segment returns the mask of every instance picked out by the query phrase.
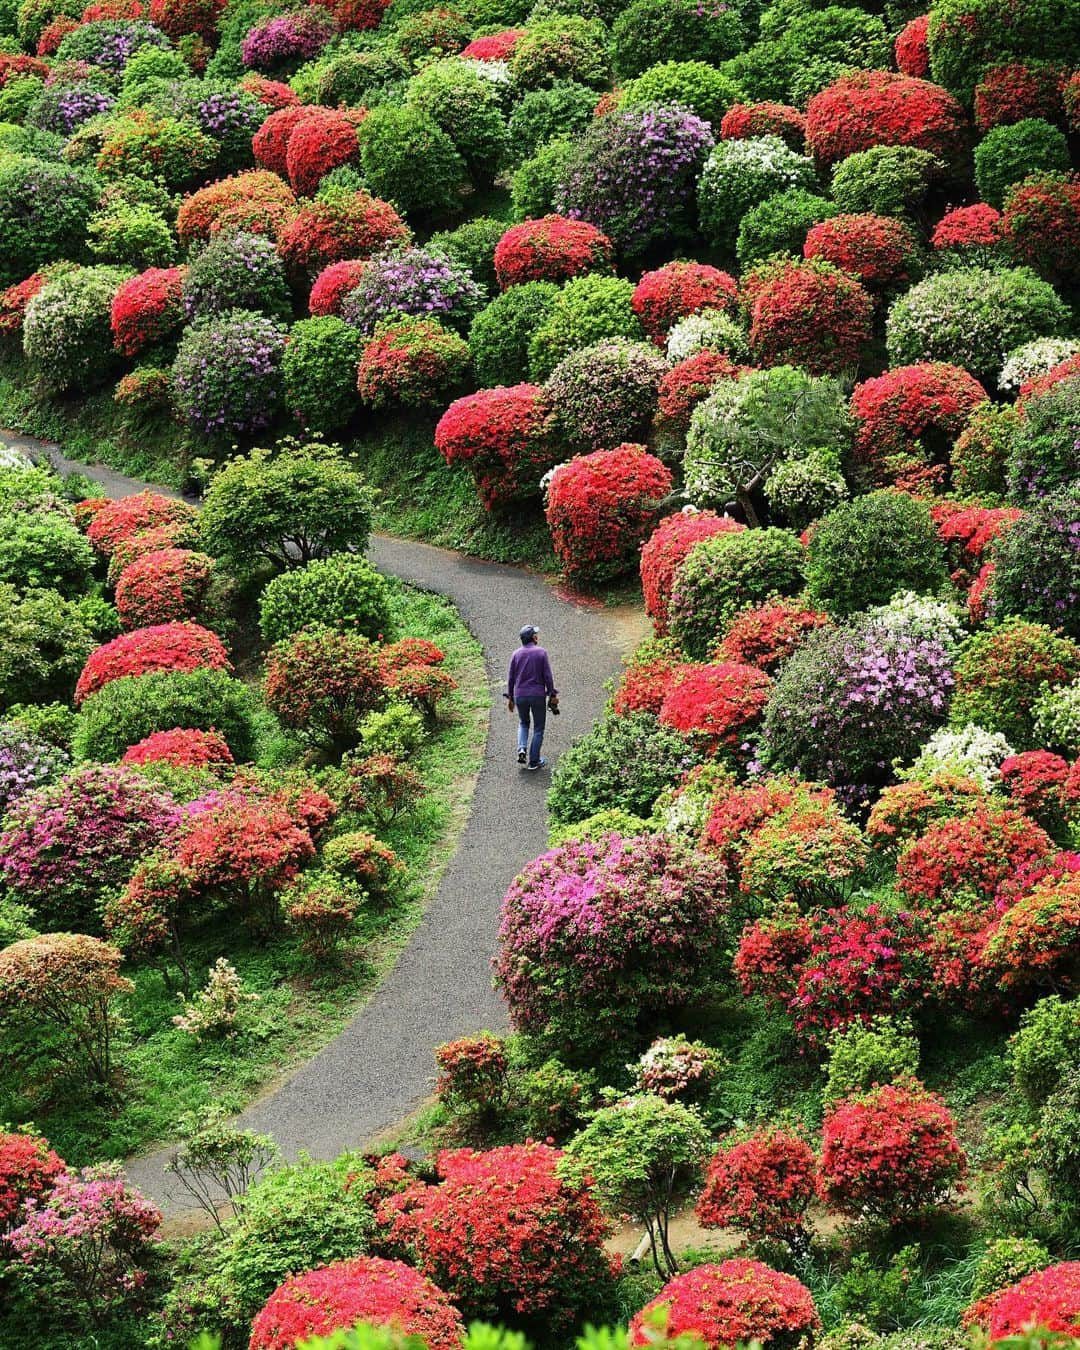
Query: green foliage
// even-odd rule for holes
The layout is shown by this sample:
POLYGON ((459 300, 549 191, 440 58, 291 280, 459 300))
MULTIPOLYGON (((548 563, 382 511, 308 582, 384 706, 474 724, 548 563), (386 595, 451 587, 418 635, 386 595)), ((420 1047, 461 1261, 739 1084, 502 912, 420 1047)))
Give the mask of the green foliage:
POLYGON ((391 754, 404 759, 413 754, 423 742, 425 737, 425 725, 423 715, 408 703, 394 702, 383 709, 371 711, 361 720, 359 727, 360 746, 365 754, 391 754))
POLYGON ((607 51, 607 35, 604 25, 597 20, 559 13, 530 23, 523 36, 516 44, 510 59, 511 74, 516 86, 525 90, 540 88, 567 80, 601 89, 607 84, 610 70, 607 51))
POLYGON ((575 142, 568 138, 556 137, 540 146, 535 153, 518 167, 512 179, 511 197, 516 220, 537 219, 553 211, 555 195, 566 167, 575 152, 575 142))
POLYGON ((763 13, 758 42, 728 63, 726 69, 745 86, 749 98, 803 104, 850 68, 888 68, 892 60, 891 41, 881 16, 863 12, 861 7, 841 4, 813 6, 773 4, 763 13))
POLYGON ((1039 1110, 1061 1082, 1069 1069, 1080 1062, 1080 999, 1064 999, 1057 994, 1040 1000, 1022 1015, 1019 1029, 1009 1041, 1009 1058, 1014 1085, 1033 1110, 1039 1110))
POLYGON ((12 585, 20 592, 33 588, 50 588, 69 598, 88 589, 95 561, 93 550, 81 532, 64 516, 46 512, 36 514, 20 511, 0 514, 0 583, 12 585))
POLYGON ((1048 1098, 1040 1114, 1037 1135, 1037 1154, 1039 1167, 1044 1176, 1051 1207, 1065 1232, 1075 1231, 1075 1223, 1080 1217, 1080 1151, 1077 1147, 1077 1139, 1080 1132, 1080 1068, 1074 1063, 1067 1068, 1059 1084, 1048 1098))
POLYGON ((567 825, 553 827, 550 832, 550 844, 553 849, 566 843, 601 839, 607 834, 613 832, 630 837, 653 832, 649 822, 640 816, 621 808, 609 808, 567 825))
POLYGON ((515 105, 509 119, 509 154, 512 162, 519 163, 536 154, 542 146, 554 139, 572 137, 583 131, 591 122, 597 101, 596 90, 572 81, 559 81, 548 87, 529 91, 515 105))
POLYGON ((836 1032, 831 1038, 826 1066, 826 1082, 823 1099, 826 1106, 843 1098, 860 1095, 877 1086, 882 1086, 907 1076, 916 1076, 919 1068, 919 1047, 910 1025, 881 1014, 867 1024, 855 1022, 845 1029, 836 1032))
POLYGON ((647 818, 657 796, 700 759, 684 737, 659 725, 647 713, 627 716, 607 715, 560 757, 553 773, 547 808, 554 826, 570 824, 610 808, 618 808, 647 818))
POLYGON ((705 61, 685 61, 669 60, 650 67, 637 77, 624 85, 621 92, 620 107, 655 104, 676 104, 688 108, 717 131, 724 115, 732 105, 745 99, 745 92, 735 81, 705 61))
POLYGON ((920 1315, 922 1300, 922 1285, 918 1245, 904 1246, 883 1264, 876 1261, 869 1251, 858 1251, 853 1256, 849 1268, 839 1279, 835 1294, 840 1311, 879 1331, 890 1331, 910 1324, 920 1315))
POLYGON ((984 1254, 977 1264, 971 1289, 971 1297, 974 1301, 1014 1284, 1028 1274, 1052 1263, 1053 1256, 1040 1242, 1028 1237, 1005 1237, 989 1242, 984 1254))
POLYGON ((559 295, 559 288, 553 283, 536 281, 517 285, 497 297, 476 316, 470 329, 468 341, 480 386, 512 385, 521 379, 527 365, 529 347, 535 334, 545 321, 559 295))
POLYGON ((888 488, 840 504, 822 520, 812 534, 805 558, 808 599, 843 618, 865 608, 886 603, 899 591, 934 594, 943 589, 947 578, 945 554, 926 503, 908 495, 888 488))
POLYGON ((129 747, 154 732, 176 728, 216 730, 224 737, 237 762, 251 758, 254 737, 253 700, 247 687, 221 670, 200 669, 189 672, 154 673, 114 679, 83 702, 73 737, 73 750, 77 760, 117 761, 129 747))
POLYGON ((832 196, 840 211, 846 213, 871 213, 889 216, 900 216, 918 211, 941 167, 930 152, 910 146, 875 146, 848 156, 836 165, 832 180, 832 196))
POLYGON ((354 631, 372 639, 387 638, 390 622, 387 582, 360 554, 339 553, 313 560, 302 567, 289 570, 272 579, 262 592, 259 602, 259 622, 263 637, 269 645, 275 643, 311 625, 322 625, 354 631))
POLYGON ((741 50, 745 39, 745 25, 738 6, 712 7, 699 6, 694 0, 631 0, 614 21, 612 28, 613 59, 616 73, 622 79, 637 76, 660 61, 700 61, 717 65, 741 50))
POLYGON ((546 379, 564 357, 605 338, 620 337, 641 340, 645 336, 631 303, 634 287, 626 279, 595 274, 574 278, 565 284, 553 301, 547 316, 534 333, 529 346, 529 377, 538 382, 546 379))
POLYGON ((464 161, 474 181, 493 179, 505 152, 508 127, 493 83, 457 59, 445 59, 426 66, 412 78, 405 91, 406 105, 414 107, 426 114, 445 132, 464 161))
POLYGON ((428 113, 411 105, 382 105, 373 109, 358 130, 361 164, 365 178, 373 194, 392 202, 402 213, 411 216, 447 216, 460 210, 462 194, 468 184, 466 165, 450 137, 428 113))
POLYGON ((955 664, 956 686, 950 710, 950 719, 957 728, 971 723, 1005 736, 1009 744, 1017 751, 1037 748, 1034 733, 1034 706, 1047 685, 1070 684, 1080 675, 1080 650, 1075 642, 1045 626, 1010 618, 991 629, 978 632, 966 642, 955 664))
POLYGON ((975 178, 982 200, 999 209, 1003 206, 1008 189, 1033 173, 1068 171, 1071 163, 1066 136, 1058 128, 1039 118, 1026 118, 1018 122, 996 126, 987 132, 974 151, 975 178))
POLYGON ((283 440, 274 450, 254 449, 225 463, 212 479, 198 519, 203 549, 243 575, 267 564, 281 571, 334 553, 365 549, 372 523, 373 497, 362 476, 347 462, 339 446, 283 440))
POLYGON ((316 433, 337 431, 347 423, 357 408, 356 377, 363 341, 358 331, 333 314, 298 321, 291 329, 282 364, 286 400, 291 411, 305 429, 316 433))
MULTIPOLYGON (((1080 556, 1072 546, 1076 523, 1080 518, 1080 491, 1066 489, 1036 502, 995 544, 993 551, 995 565, 993 599, 995 615, 1015 616, 1059 628, 1071 637, 1080 638, 1080 617, 1073 599, 1080 570, 1080 556)), ((1066 713, 1061 730, 1066 731, 1069 719, 1066 713)), ((1059 714, 1051 713, 1056 722, 1059 714)))
POLYGON ((476 281, 490 294, 498 290, 494 266, 494 250, 507 227, 507 222, 484 216, 476 216, 453 230, 442 232, 432 236, 428 243, 430 249, 444 253, 451 261, 468 270, 476 281))
POLYGON ((48 283, 29 303, 23 327, 24 350, 45 383, 54 390, 91 388, 109 378, 120 363, 112 344, 110 324, 112 299, 118 288, 131 275, 127 270, 113 267, 85 267, 65 274, 48 283))
POLYGON ((151 267, 169 267, 177 261, 177 244, 168 222, 149 205, 131 205, 119 202, 107 210, 99 211, 91 217, 87 227, 88 247, 96 257, 142 270, 151 267))
POLYGON ((743 270, 776 254, 788 254, 801 257, 806 233, 815 224, 837 214, 838 207, 817 194, 797 188, 774 194, 746 212, 740 223, 735 251, 743 270))
POLYGON ((76 713, 64 703, 38 703, 14 704, 7 708, 4 721, 18 724, 32 734, 64 750, 70 750, 76 719, 76 713))
POLYGON ((238 309, 264 313, 272 317, 287 319, 292 313, 286 282, 284 266, 271 241, 247 232, 219 232, 190 263, 183 284, 183 297, 185 309, 191 319, 238 309))
POLYGON ((20 597, 13 587, 0 583, 0 708, 15 704, 68 700, 86 660, 97 644, 76 602, 66 600, 55 591, 48 589, 30 590, 20 597))
POLYGON ((778 136, 766 135, 747 139, 721 141, 710 154, 698 184, 698 199, 702 232, 710 243, 725 250, 734 247, 742 219, 748 211, 772 195, 796 188, 811 191, 817 186, 817 177, 813 161, 791 149, 778 136))
POLYGON ((0 267, 0 285, 9 285, 22 279, 45 264, 64 258, 79 262, 84 256, 86 225, 96 205, 97 190, 88 176, 70 166, 50 163, 40 159, 2 156, 0 160, 0 237, 4 241, 0 267))

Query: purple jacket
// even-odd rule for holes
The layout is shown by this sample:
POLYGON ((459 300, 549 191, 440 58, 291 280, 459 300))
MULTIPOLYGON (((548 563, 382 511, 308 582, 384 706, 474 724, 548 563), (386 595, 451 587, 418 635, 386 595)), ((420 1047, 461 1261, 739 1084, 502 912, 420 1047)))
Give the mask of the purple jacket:
POLYGON ((510 662, 507 683, 507 695, 512 701, 520 698, 549 696, 556 694, 550 662, 546 650, 536 644, 522 645, 514 653, 510 662))

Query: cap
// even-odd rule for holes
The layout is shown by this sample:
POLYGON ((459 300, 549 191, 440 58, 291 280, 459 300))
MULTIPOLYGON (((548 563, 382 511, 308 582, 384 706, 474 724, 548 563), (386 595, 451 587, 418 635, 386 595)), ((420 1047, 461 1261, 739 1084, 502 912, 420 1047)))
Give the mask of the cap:
POLYGON ((527 624, 521 628, 519 636, 522 642, 526 643, 531 641, 538 636, 539 630, 537 626, 531 624, 527 624))

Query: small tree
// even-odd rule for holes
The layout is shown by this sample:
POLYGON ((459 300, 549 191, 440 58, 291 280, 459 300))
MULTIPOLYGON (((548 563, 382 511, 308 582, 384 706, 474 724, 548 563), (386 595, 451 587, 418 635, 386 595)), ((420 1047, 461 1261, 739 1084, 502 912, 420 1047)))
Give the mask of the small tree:
POLYGON ((220 1232, 225 1232, 220 1211, 227 1204, 235 1217, 239 1214, 241 1201, 251 1182, 277 1155, 276 1146, 270 1137, 231 1127, 221 1107, 211 1107, 186 1119, 182 1133, 182 1141, 173 1151, 165 1169, 210 1217, 220 1232))
POLYGON ((112 1046, 117 1022, 109 1004, 119 994, 133 989, 132 983, 118 973, 123 958, 119 950, 89 935, 59 933, 43 934, 11 944, 0 953, 0 1026, 11 1028, 51 1024, 69 1035, 85 1069, 94 1081, 108 1086, 112 1070, 112 1046))
POLYGON ((337 552, 363 551, 371 528, 373 495, 360 474, 349 465, 338 446, 284 440, 275 450, 255 449, 226 463, 213 477, 205 497, 199 521, 201 538, 206 551, 243 574, 264 562, 282 571, 337 552))
POLYGON ((709 1134, 695 1110, 652 1094, 640 1094, 599 1109, 587 1126, 566 1145, 571 1166, 591 1175, 602 1206, 614 1215, 629 1213, 645 1222, 654 1266, 662 1279, 669 1279, 678 1269, 668 1240, 671 1211, 698 1185, 709 1150, 709 1134))

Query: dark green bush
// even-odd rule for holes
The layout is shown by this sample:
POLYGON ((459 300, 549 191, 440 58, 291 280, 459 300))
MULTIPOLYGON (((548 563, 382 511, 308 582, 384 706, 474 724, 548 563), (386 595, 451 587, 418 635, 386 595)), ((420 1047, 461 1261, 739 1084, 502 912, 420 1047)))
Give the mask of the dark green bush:
POLYGON ((1080 437, 1080 376, 1072 376, 1056 383, 1044 392, 1033 394, 1024 401, 1022 416, 1013 415, 1014 430, 1008 442, 1007 474, 1009 494, 1018 504, 1025 505, 1031 500, 1074 486, 1077 472, 1077 442, 1080 437))
POLYGON ((441 252, 472 274, 474 280, 491 295, 498 290, 494 266, 494 250, 507 227, 506 222, 478 215, 454 229, 433 235, 427 244, 430 249, 441 252))
POLYGON ((896 216, 912 213, 922 205, 934 178, 941 172, 941 165, 929 151, 909 146, 875 146, 851 155, 839 162, 833 171, 832 194, 837 207, 844 213, 867 213, 896 216))
POLYGON ((406 103, 427 114, 448 136, 461 156, 474 182, 489 182, 495 177, 506 150, 507 125, 494 84, 458 60, 443 60, 428 65, 413 77, 406 89, 406 103))
POLYGON ((67 518, 51 513, 16 512, 0 515, 0 584, 9 584, 21 592, 31 588, 50 588, 69 598, 86 590, 90 582, 95 560, 93 550, 82 533, 67 518))
POLYGON ((283 264, 272 241, 254 234, 239 232, 234 234, 218 233, 190 263, 183 285, 183 303, 189 319, 238 309, 264 313, 273 317, 289 318, 292 310, 283 264))
POLYGON ((702 119, 710 123, 717 134, 724 115, 733 104, 745 100, 745 91, 732 79, 707 62, 668 60, 649 68, 623 86, 620 105, 675 104, 688 108, 702 119))
POLYGON ((515 217, 520 220, 541 218, 553 211, 555 195, 566 167, 575 151, 574 142, 566 138, 558 137, 540 146, 534 155, 522 162, 514 174, 512 181, 511 196, 515 217))
POLYGON ((745 213, 740 223, 735 251, 741 267, 745 269, 778 253, 783 253, 801 257, 806 234, 813 225, 839 213, 837 207, 825 198, 800 188, 796 188, 772 195, 745 213))
POLYGON ((563 14, 557 14, 531 23, 515 46, 510 61, 511 76, 521 90, 538 89, 566 80, 601 89, 608 83, 610 69, 608 58, 606 28, 598 20, 563 14))
POLYGON ((431 116, 418 107, 383 105, 373 109, 358 130, 361 166, 371 192, 376 196, 392 202, 404 215, 446 217, 460 211, 462 195, 468 185, 468 175, 465 163, 451 139, 431 116))
POLYGON ((550 282, 527 282, 513 287, 497 297, 475 317, 471 326, 468 340, 478 381, 481 387, 517 384, 528 370, 528 353, 534 335, 546 320, 559 294, 559 287, 550 282))
POLYGON ((13 587, 0 583, 0 709, 22 703, 47 703, 54 700, 68 701, 86 659, 98 644, 76 602, 66 600, 55 591, 47 589, 30 590, 20 597, 13 587))
POLYGON ((999 209, 1003 206, 1008 189, 1033 173, 1042 172, 1068 171, 1071 163, 1068 144, 1064 132, 1040 118, 1026 118, 1018 122, 996 126, 987 132, 974 151, 975 178, 982 200, 999 209))
POLYGON ((373 639, 387 637, 390 626, 388 589, 384 578, 361 556, 351 553, 330 555, 279 575, 270 581, 261 594, 259 604, 259 622, 264 639, 271 645, 309 626, 317 624, 354 631, 373 639))
POLYGON ((1016 1088, 1033 1110, 1039 1110, 1060 1083, 1070 1066, 1080 1063, 1080 999, 1064 999, 1058 994, 1038 1000, 1022 1017, 1019 1028, 1009 1042, 1009 1059, 1016 1088))
POLYGON ((356 377, 363 341, 358 331, 336 316, 328 315, 298 321, 292 328, 282 363, 286 401, 290 410, 305 429, 316 432, 332 432, 344 426, 358 407, 356 377))
POLYGON ((993 612, 1000 616, 1013 616, 1059 628, 1073 638, 1080 639, 1080 609, 1075 600, 1080 586, 1080 550, 1077 546, 1077 530, 1080 523, 1080 490, 1060 492, 1033 505, 994 545, 993 612))
POLYGON ((512 163, 519 163, 533 156, 542 145, 555 138, 571 137, 584 130, 591 121, 598 97, 595 89, 572 81, 560 81, 548 87, 529 91, 515 105, 509 120, 509 155, 512 163))
POLYGON ((612 24, 613 59, 616 73, 623 80, 634 77, 661 61, 703 61, 716 66, 740 51, 745 40, 746 26, 737 6, 701 6, 696 0, 632 0, 612 24))

